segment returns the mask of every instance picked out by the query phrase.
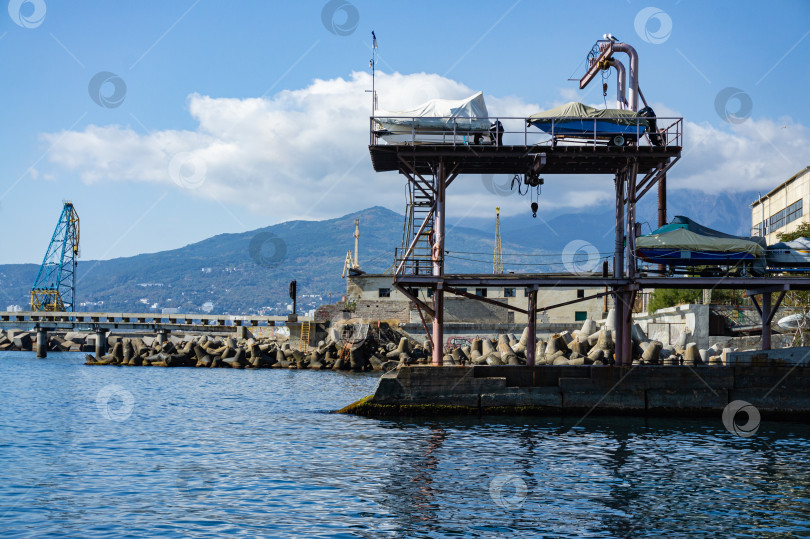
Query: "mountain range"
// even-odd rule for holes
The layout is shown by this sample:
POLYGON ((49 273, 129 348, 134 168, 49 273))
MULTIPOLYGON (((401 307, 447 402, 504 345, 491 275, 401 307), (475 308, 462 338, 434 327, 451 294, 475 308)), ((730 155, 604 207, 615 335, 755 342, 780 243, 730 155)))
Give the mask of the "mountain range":
MULTIPOLYGON (((403 216, 384 207, 374 207, 333 219, 321 221, 291 221, 243 233, 222 234, 177 249, 108 260, 78 262, 76 311, 147 312, 171 307, 186 312, 286 314, 289 305, 288 286, 290 281, 297 280, 299 314, 327 302, 339 300, 346 290, 341 274, 347 251, 353 249, 354 221, 360 219, 360 268, 369 273, 382 273, 393 264, 393 252, 402 242, 403 216)), ((574 239, 590 242, 602 255, 608 258, 613 246, 613 214, 612 210, 531 217, 530 213, 501 219, 504 270, 518 272, 562 270, 561 254, 574 239)), ((680 190, 668 194, 668 217, 684 214, 707 226, 735 234, 748 235, 751 226, 749 205, 757 193, 711 196, 680 190)), ((447 224, 447 273, 491 273, 494 245, 494 219, 476 218, 447 224)), ((27 308, 29 292, 38 268, 36 264, 0 265, 0 303, 27 308)), ((654 193, 639 204, 638 220, 651 223, 642 227, 645 234, 657 226, 657 204, 654 193)))

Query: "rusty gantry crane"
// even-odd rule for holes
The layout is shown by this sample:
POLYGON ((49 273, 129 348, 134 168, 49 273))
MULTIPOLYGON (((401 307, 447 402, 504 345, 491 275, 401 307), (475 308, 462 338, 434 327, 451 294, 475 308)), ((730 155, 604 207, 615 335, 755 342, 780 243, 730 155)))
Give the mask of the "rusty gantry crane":
POLYGON ((662 225, 666 214, 666 173, 680 158, 683 145, 683 118, 656 117, 647 110, 638 111, 639 99, 646 104, 639 86, 639 59, 633 47, 608 35, 591 49, 588 70, 579 82, 582 89, 602 70, 617 70, 617 103, 623 124, 634 126, 635 132, 629 138, 599 137, 595 118, 488 117, 494 131, 470 138, 461 122, 470 119, 442 118, 443 127, 420 140, 416 118, 396 117, 400 125, 412 125, 398 143, 384 143, 383 119, 390 123, 390 117, 370 117, 370 156, 375 172, 397 171, 407 179, 408 204, 403 245, 395 250, 394 286, 432 319, 432 365, 443 365, 444 296, 448 293, 492 304, 528 315, 527 365, 535 365, 536 313, 574 302, 537 307, 538 288, 572 288, 605 287, 608 292, 573 300, 578 302, 610 294, 615 310, 615 364, 628 367, 632 362, 632 309, 637 291, 646 288, 726 288, 747 290, 757 306, 756 295, 762 295, 763 349, 770 347, 770 321, 786 289, 810 289, 809 278, 759 277, 657 277, 637 274, 635 251, 637 202, 654 187, 659 185, 659 221, 662 225), (528 187, 540 184, 542 176, 593 175, 613 177, 615 196, 615 237, 612 271, 591 272, 500 274, 446 274, 445 269, 445 224, 447 188, 470 175, 517 174, 528 187), (526 309, 466 292, 467 287, 525 287, 528 300, 526 309), (585 127, 585 136, 571 138, 563 125, 571 119, 585 127), (432 305, 413 292, 422 286, 432 290, 432 305), (546 124, 545 133, 528 129, 539 120, 546 124), (614 55, 621 53, 629 58, 628 70, 614 55), (772 308, 771 293, 781 292, 772 308), (642 133, 641 125, 650 129, 642 133))

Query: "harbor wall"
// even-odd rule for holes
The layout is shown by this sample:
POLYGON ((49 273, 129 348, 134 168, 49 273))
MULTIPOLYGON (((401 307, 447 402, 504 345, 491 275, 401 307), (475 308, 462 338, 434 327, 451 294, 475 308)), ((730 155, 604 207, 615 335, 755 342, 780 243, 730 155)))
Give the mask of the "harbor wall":
POLYGON ((645 366, 623 367, 595 366, 500 366, 444 367, 413 366, 382 376, 373 396, 355 409, 344 410, 364 415, 434 415, 438 409, 451 413, 498 414, 547 414, 551 415, 596 414, 670 415, 720 417, 725 407, 733 401, 741 400, 752 404, 766 417, 782 417, 810 420, 810 369, 805 362, 793 365, 748 365, 677 367, 645 366))

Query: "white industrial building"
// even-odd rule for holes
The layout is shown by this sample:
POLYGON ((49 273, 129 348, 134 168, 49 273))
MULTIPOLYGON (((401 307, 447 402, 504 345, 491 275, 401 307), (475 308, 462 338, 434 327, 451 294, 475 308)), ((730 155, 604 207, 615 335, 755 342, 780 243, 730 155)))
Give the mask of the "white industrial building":
POLYGON ((777 234, 793 232, 804 221, 807 214, 806 209, 810 209, 810 165, 795 174, 790 178, 751 204, 752 218, 752 234, 756 236, 765 237, 769 245, 778 242, 777 234))

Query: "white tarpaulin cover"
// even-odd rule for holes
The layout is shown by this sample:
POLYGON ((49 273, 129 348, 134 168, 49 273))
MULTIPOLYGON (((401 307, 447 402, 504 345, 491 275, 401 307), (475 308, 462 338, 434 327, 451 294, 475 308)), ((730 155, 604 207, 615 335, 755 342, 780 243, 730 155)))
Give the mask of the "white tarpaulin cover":
POLYGON ((463 100, 434 99, 408 110, 398 111, 389 111, 379 110, 375 112, 375 120, 390 129, 390 126, 403 126, 419 128, 450 130, 464 130, 488 131, 490 126, 487 108, 481 91, 463 100))
POLYGON ((656 248, 663 248, 696 251, 733 252, 746 252, 756 257, 761 255, 766 251, 763 247, 755 242, 737 238, 727 237, 713 237, 697 234, 684 228, 676 228, 676 229, 661 233, 641 236, 636 239, 636 247, 649 249, 656 248))

